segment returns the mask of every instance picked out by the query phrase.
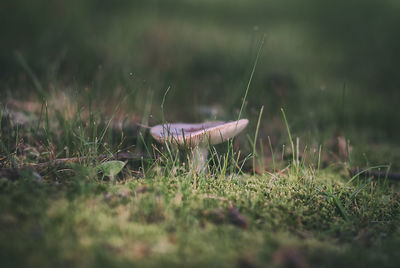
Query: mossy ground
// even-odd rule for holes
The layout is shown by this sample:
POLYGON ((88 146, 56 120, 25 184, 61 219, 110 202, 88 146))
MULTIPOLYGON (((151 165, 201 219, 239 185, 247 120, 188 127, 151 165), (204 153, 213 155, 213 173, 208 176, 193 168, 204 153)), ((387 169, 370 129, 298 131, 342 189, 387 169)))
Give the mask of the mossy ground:
POLYGON ((319 0, 289 1, 236 1, 142 0, 97 1, 3 0, 0 6, 0 26, 2 37, 0 44, 0 174, 5 169, 19 169, 18 176, 0 178, 0 267, 45 267, 174 266, 255 267, 276 266, 299 267, 370 266, 397 267, 400 262, 399 182, 379 178, 359 177, 349 183, 351 169, 387 164, 393 173, 400 170, 399 127, 400 116, 398 105, 400 97, 398 67, 400 40, 398 32, 400 6, 398 1, 364 0, 362 5, 354 1, 338 0, 329 4, 319 0), (177 161, 150 138, 143 126, 169 122, 199 122, 207 120, 236 120, 243 103, 242 117, 250 119, 250 125, 228 150, 226 144, 218 146, 210 163, 211 173, 199 177, 183 164, 187 160, 177 161), (112 180, 98 173, 96 167, 113 153, 125 152, 149 155, 158 152, 157 159, 129 160, 122 172, 112 180), (71 157, 80 158, 79 163, 61 168, 50 165, 37 174, 20 167, 71 157), (247 97, 243 98, 259 43, 264 35, 265 40, 247 97), (296 146, 291 147, 281 112, 283 106, 296 146), (240 173, 229 149, 242 161, 248 156, 240 173), (264 112, 257 127, 261 106, 264 112), (253 152, 257 158, 253 167, 253 152))
POLYGON ((400 260, 397 252, 400 245, 399 230, 400 198, 394 185, 384 181, 372 181, 353 198, 349 198, 363 181, 346 186, 347 178, 331 172, 321 172, 318 176, 300 178, 289 174, 256 176, 244 175, 198 177, 195 188, 192 175, 172 176, 165 177, 157 175, 142 178, 127 178, 113 182, 89 179, 82 176, 55 180, 45 179, 38 181, 29 176, 13 182, 2 178, 0 192, 0 238, 1 259, 3 267, 53 267, 88 266, 93 267, 124 266, 151 267, 158 266, 249 267, 282 266, 298 267, 373 266, 379 265, 396 267, 400 260), (341 199, 348 219, 344 218, 337 206, 324 194, 331 191, 334 195, 343 190, 341 199))

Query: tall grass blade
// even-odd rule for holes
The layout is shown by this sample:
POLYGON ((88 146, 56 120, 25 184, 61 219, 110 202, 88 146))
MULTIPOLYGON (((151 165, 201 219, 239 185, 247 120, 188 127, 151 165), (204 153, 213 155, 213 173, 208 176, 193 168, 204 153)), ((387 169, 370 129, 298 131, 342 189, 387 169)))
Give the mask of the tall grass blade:
POLYGON ((17 61, 22 67, 31 79, 38 94, 41 100, 44 101, 46 98, 47 100, 47 94, 46 94, 42 85, 39 79, 34 72, 30 67, 27 62, 23 56, 21 52, 18 51, 14 53, 17 61))
POLYGON ((386 168, 390 167, 387 165, 377 165, 379 166, 375 166, 367 168, 359 172, 352 177, 345 185, 338 195, 339 199, 343 193, 343 192, 347 186, 351 183, 362 174, 367 172, 373 169, 386 168))
POLYGON ((281 108, 281 110, 284 120, 286 126, 289 139, 290 145, 291 143, 292 155, 292 162, 295 167, 297 166, 296 163, 295 147, 293 141, 291 133, 287 119, 283 108, 281 108))
POLYGON ((262 49, 264 45, 265 39, 265 35, 264 35, 260 42, 256 58, 254 62, 250 76, 245 92, 242 102, 241 106, 237 120, 241 119, 242 114, 244 107, 248 94, 249 90, 258 62, 261 55, 262 49))
POLYGON ((256 146, 258 134, 260 125, 263 112, 264 108, 264 106, 262 106, 260 111, 257 123, 256 130, 254 138, 253 147, 253 174, 255 174, 256 170, 256 159, 255 159, 257 154, 256 150, 256 146))
POLYGON ((276 168, 275 157, 273 149, 272 144, 270 137, 271 136, 268 136, 268 140, 271 152, 272 159, 273 163, 273 171, 276 172, 276 168))

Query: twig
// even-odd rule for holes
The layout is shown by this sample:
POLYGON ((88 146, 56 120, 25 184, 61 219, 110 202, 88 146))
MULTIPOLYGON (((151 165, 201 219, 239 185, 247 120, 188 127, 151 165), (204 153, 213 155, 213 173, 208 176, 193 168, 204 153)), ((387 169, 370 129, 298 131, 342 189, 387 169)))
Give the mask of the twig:
MULTIPOLYGON (((375 179, 382 178, 380 179, 384 179, 386 178, 390 180, 393 180, 400 181, 400 172, 389 172, 382 170, 369 170, 371 171, 367 171, 361 174, 358 175, 361 177, 371 177, 375 179)), ((359 173, 360 169, 354 168, 350 170, 351 177, 359 173)))
MULTIPOLYGON (((42 172, 50 168, 56 169, 65 168, 68 164, 75 163, 79 163, 82 161, 90 159, 90 157, 85 156, 81 157, 63 158, 53 160, 48 162, 27 164, 16 168, 0 168, 0 178, 7 178, 11 180, 15 180, 19 178, 21 173, 28 171, 42 172)), ((102 155, 95 158, 99 161, 102 161, 107 159, 126 160, 131 160, 152 159, 152 157, 146 154, 130 153, 118 153, 111 155, 102 155)))

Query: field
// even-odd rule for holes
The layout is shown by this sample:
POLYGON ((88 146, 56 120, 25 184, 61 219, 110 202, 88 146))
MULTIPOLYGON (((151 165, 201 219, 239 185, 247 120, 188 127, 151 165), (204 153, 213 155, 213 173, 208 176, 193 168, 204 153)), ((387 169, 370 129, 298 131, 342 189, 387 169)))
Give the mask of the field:
POLYGON ((399 131, 400 113, 397 106, 400 99, 398 65, 400 38, 397 34, 400 5, 393 1, 382 2, 366 1, 361 5, 355 1, 339 1, 329 4, 314 0, 297 1, 171 1, 68 1, 4 1, 0 5, 0 95, 1 99, 0 166, 0 262, 2 267, 125 267, 193 266, 198 267, 376 267, 397 267, 400 262, 398 251, 400 247, 400 197, 399 190, 400 154, 399 131), (197 173, 190 160, 191 150, 178 150, 155 141, 149 133, 149 127, 166 122, 200 122, 214 120, 231 121, 246 117, 250 122, 245 131, 232 140, 210 147, 206 173, 197 173))

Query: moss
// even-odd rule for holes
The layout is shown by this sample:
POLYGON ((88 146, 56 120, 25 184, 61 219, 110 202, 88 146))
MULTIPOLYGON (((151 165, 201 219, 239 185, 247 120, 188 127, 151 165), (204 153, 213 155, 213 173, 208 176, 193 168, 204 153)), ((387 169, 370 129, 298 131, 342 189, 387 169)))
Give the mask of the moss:
MULTIPOLYGON (((66 179, 63 186, 56 188, 50 179, 39 185, 32 183, 11 182, 1 190, 0 201, 2 205, 0 222, 1 234, 0 245, 3 263, 25 266, 37 265, 41 266, 68 265, 96 266, 119 265, 157 266, 163 264, 185 266, 237 266, 248 264, 253 266, 284 265, 291 263, 331 266, 349 264, 357 266, 384 264, 390 266, 395 263, 397 247, 400 243, 398 236, 399 197, 391 187, 376 183, 374 192, 363 191, 345 207, 350 219, 345 220, 332 202, 320 193, 332 183, 336 192, 343 189, 342 179, 338 177, 334 182, 330 179, 316 178, 319 186, 310 188, 306 183, 297 182, 286 175, 281 175, 276 181, 270 176, 245 176, 234 179, 207 177, 201 178, 205 181, 197 190, 186 186, 187 177, 127 179, 114 184, 86 181, 78 193, 70 197, 68 193, 74 185, 66 179), (246 220, 246 228, 236 224, 232 214, 246 220), (229 210, 233 205, 236 209, 234 214, 229 210), (103 191, 96 190, 100 183, 103 191)), ((356 189, 357 185, 344 187, 343 202, 356 189)))

